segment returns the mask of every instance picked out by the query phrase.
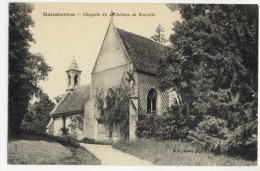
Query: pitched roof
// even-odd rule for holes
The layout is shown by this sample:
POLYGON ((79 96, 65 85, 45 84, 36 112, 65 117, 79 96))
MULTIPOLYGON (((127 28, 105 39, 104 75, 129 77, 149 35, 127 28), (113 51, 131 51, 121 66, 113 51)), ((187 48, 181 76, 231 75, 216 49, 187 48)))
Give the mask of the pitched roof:
POLYGON ((161 59, 166 48, 166 46, 147 38, 128 32, 118 28, 116 28, 117 31, 132 61, 137 70, 142 71, 148 73, 156 74, 156 72, 158 65, 159 59, 161 59))
POLYGON ((79 113, 84 112, 84 105, 90 98, 90 85, 83 85, 85 86, 81 86, 75 87, 75 89, 74 90, 69 92, 65 95, 63 97, 61 100, 53 110, 50 114, 52 115, 63 114, 68 114, 79 113))

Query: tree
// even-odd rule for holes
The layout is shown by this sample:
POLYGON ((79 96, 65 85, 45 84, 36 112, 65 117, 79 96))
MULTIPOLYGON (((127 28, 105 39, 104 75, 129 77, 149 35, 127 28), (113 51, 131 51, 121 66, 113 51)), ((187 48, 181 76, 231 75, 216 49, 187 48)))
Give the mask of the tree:
POLYGON ((165 31, 163 27, 162 28, 161 24, 159 24, 156 29, 156 33, 152 36, 151 37, 152 39, 161 43, 163 43, 167 42, 167 41, 164 34, 163 34, 165 31))
MULTIPOLYGON (((182 95, 183 103, 186 99, 192 108, 193 113, 203 116, 204 118, 200 125, 207 122, 208 114, 215 120, 227 121, 227 127, 231 132, 227 131, 228 136, 234 133, 234 139, 227 141, 229 148, 229 152, 233 154, 247 151, 249 152, 256 151, 257 133, 257 100, 257 90, 258 32, 258 5, 191 5, 193 4, 175 5, 169 4, 168 7, 173 11, 178 10, 182 17, 183 21, 178 21, 174 23, 173 33, 170 37, 170 41, 173 45, 168 50, 160 64, 158 76, 162 89, 174 88, 182 95)), ((197 132, 203 131, 201 127, 198 127, 197 132)), ((209 134, 206 136, 213 136, 209 134)))
POLYGON ((25 114, 21 124, 21 128, 22 128, 26 130, 30 130, 31 128, 32 123, 34 119, 32 118, 34 117, 33 110, 33 105, 34 104, 30 103, 29 102, 28 113, 25 114))
POLYGON ((39 98, 39 101, 37 101, 32 105, 30 106, 29 111, 25 116, 23 122, 23 126, 28 129, 32 130, 41 131, 45 131, 45 128, 48 123, 50 118, 49 115, 49 114, 55 105, 49 98, 47 94, 43 93, 42 93, 39 98))
POLYGON ((175 21, 173 30, 174 32, 170 38, 172 45, 161 62, 158 72, 158 76, 162 89, 175 88, 182 96, 183 101, 186 100, 197 114, 208 114, 227 119, 230 128, 234 129, 239 125, 251 120, 256 119, 257 99, 257 60, 258 52, 257 50, 258 10, 257 6, 250 5, 175 5, 168 5, 171 10, 179 10, 183 19, 183 22, 175 21))
POLYGON ((44 58, 39 54, 31 54, 29 51, 30 43, 35 42, 29 28, 34 26, 34 22, 33 22, 30 14, 33 10, 33 6, 29 4, 23 3, 10 3, 9 8, 9 81, 8 116, 8 123, 9 133, 17 134, 21 132, 20 131, 21 122, 24 116, 28 111, 29 102, 33 95, 41 90, 38 85, 39 80, 43 80, 47 77, 48 73, 51 69, 46 63, 44 58))

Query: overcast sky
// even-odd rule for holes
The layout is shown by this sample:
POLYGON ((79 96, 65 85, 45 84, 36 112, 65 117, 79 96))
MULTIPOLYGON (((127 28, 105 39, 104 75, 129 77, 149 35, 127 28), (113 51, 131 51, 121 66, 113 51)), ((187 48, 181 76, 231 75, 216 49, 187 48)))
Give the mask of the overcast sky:
POLYGON ((45 57, 46 61, 53 69, 53 71, 49 73, 47 80, 40 82, 40 85, 49 96, 52 99, 59 94, 64 94, 67 87, 67 78, 65 73, 74 55, 79 67, 82 71, 81 80, 81 85, 88 84, 90 83, 91 75, 92 70, 106 32, 111 16, 102 16, 103 12, 110 15, 111 11, 120 14, 131 14, 136 13, 138 16, 114 16, 113 19, 115 26, 122 29, 148 38, 153 35, 158 24, 160 24, 164 27, 167 38, 172 32, 172 23, 176 20, 180 20, 180 15, 176 12, 172 12, 167 8, 165 4, 106 4, 72 3, 34 3, 34 9, 32 14, 32 18, 35 22, 35 27, 31 28, 33 34, 37 44, 32 44, 31 48, 31 52, 41 54, 45 57), (73 17, 55 16, 43 16, 43 13, 73 13, 77 15, 73 17), (146 14, 155 14, 155 16, 139 16, 139 13, 146 14), (87 14, 93 14, 99 13, 101 16, 82 16, 87 14))

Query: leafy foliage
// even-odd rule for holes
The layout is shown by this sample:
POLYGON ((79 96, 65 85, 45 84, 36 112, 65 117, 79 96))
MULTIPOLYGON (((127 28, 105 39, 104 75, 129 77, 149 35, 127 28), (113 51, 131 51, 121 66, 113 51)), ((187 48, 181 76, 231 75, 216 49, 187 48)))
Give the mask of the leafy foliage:
POLYGON ((175 32, 170 37, 170 41, 172 45, 165 54, 165 58, 160 62, 160 66, 158 70, 158 78, 163 89, 173 88, 182 95, 183 102, 189 104, 192 112, 197 116, 204 118, 195 131, 191 131, 191 136, 195 137, 194 141, 200 141, 206 149, 219 153, 230 153, 243 155, 245 151, 256 150, 255 136, 258 137, 254 126, 250 127, 245 125, 257 125, 257 102, 258 92, 257 88, 258 34, 258 5, 215 5, 183 4, 179 5, 167 4, 172 11, 178 10, 182 17, 182 21, 175 21, 173 31, 175 32))
POLYGON ((83 134, 84 124, 83 122, 84 114, 80 114, 76 115, 72 115, 71 117, 71 121, 69 125, 70 128, 71 126, 71 136, 76 139, 81 139, 83 134))
POLYGON ((28 106, 30 100, 34 94, 40 91, 38 84, 39 80, 43 80, 47 77, 48 73, 51 69, 46 63, 44 58, 39 54, 31 54, 29 51, 30 43, 35 42, 29 28, 34 26, 34 22, 33 22, 30 14, 33 10, 33 6, 29 4, 23 3, 10 3, 9 6, 9 93, 8 106, 9 114, 8 121, 9 133, 12 133, 16 134, 20 133, 20 128, 21 122, 24 116, 28 111, 28 106))
POLYGON ((153 39, 155 41, 162 43, 166 43, 167 41, 164 34, 163 34, 165 31, 163 27, 162 28, 161 24, 159 24, 156 29, 156 33, 152 36, 151 35, 151 39, 153 39))
POLYGON ((257 60, 257 37, 256 33, 257 25, 257 17, 253 16, 253 12, 257 13, 255 6, 225 5, 180 5, 175 8, 180 10, 184 20, 181 22, 175 22, 173 31, 176 33, 171 35, 170 40, 173 46, 168 51, 159 69, 159 78, 162 88, 174 87, 183 97, 183 99, 191 99, 191 103, 194 110, 203 113, 213 113, 212 111, 218 110, 219 117, 223 117, 223 113, 234 112, 238 112, 238 105, 256 100, 257 86, 256 76, 257 74, 257 65, 255 64, 257 60), (249 46, 252 51, 248 52, 245 48, 241 47, 241 44, 249 46), (243 49, 248 53, 244 54, 243 49), (250 42, 246 41, 250 38, 250 42), (250 59, 251 63, 247 63, 250 59))
POLYGON ((49 121, 49 114, 53 108, 54 107, 54 103, 50 100, 47 94, 43 93, 42 92, 39 98, 39 101, 37 101, 33 104, 30 104, 29 111, 24 117, 23 121, 22 122, 22 128, 31 130, 35 130, 43 132, 45 132, 45 128, 49 121))
POLYGON ((199 123, 197 128, 193 131, 191 130, 189 133, 189 138, 195 143, 210 151, 220 154, 227 153, 227 152, 229 148, 229 143, 232 139, 234 134, 227 128, 228 125, 226 120, 220 119, 213 116, 205 116, 203 120, 199 123))
POLYGON ((64 127, 62 128, 60 128, 61 134, 61 136, 65 137, 66 139, 69 135, 69 129, 64 127))
MULTIPOLYGON (((180 139, 185 140, 188 135, 190 129, 194 128, 194 124, 195 122, 194 117, 185 115, 180 111, 182 110, 172 110, 172 109, 168 111, 170 112, 164 114, 160 116, 158 116, 154 114, 141 115, 138 119, 136 133, 137 137, 142 138, 155 138, 161 140, 175 140, 180 139)), ((175 106, 174 109, 176 108, 175 106)))
POLYGON ((225 154, 234 156, 240 156, 243 158, 250 160, 257 160, 257 122, 253 121, 242 125, 238 127, 233 131, 228 128, 228 124, 226 120, 217 118, 213 116, 205 116, 203 120, 198 125, 194 131, 190 130, 188 138, 194 143, 201 146, 201 147, 213 152, 217 154, 225 154))
MULTIPOLYGON (((175 87, 184 97, 192 99, 192 106, 196 111, 204 113, 210 113, 217 110, 221 117, 228 111, 236 112, 239 103, 244 103, 255 99, 257 90, 256 87, 257 83, 255 77, 256 66, 254 71, 251 68, 251 64, 247 66, 244 61, 248 61, 242 53, 240 43, 237 43, 236 39, 230 36, 236 35, 240 38, 237 33, 240 25, 242 31, 244 25, 250 25, 250 23, 240 23, 238 17, 249 17, 246 12, 251 12, 253 9, 249 7, 245 9, 239 6, 232 6, 236 13, 231 15, 230 5, 222 6, 216 5, 203 7, 191 6, 191 9, 204 10, 203 15, 194 16, 190 19, 186 19, 186 14, 191 12, 185 10, 185 15, 183 14, 184 21, 174 23, 174 30, 175 34, 171 35, 170 39, 173 46, 168 52, 158 71, 161 84, 163 88, 175 87), (234 25, 229 22, 233 19, 234 25), (232 16, 232 19, 224 16, 232 16), (232 45, 227 47, 227 44, 232 45)), ((249 54, 251 61, 257 61, 257 54, 249 54)), ((257 34, 247 35, 257 42, 257 34)), ((249 42, 243 42, 243 44, 253 44, 249 42)), ((178 5, 178 9, 183 7, 178 5)), ((258 48, 252 45, 254 48, 258 48)))
POLYGON ((60 94, 55 97, 54 98, 56 102, 56 103, 60 103, 58 102, 62 99, 63 95, 60 94))
POLYGON ((230 143, 230 147, 228 153, 231 155, 239 155, 246 159, 251 160, 256 160, 257 158, 257 121, 255 120, 242 125, 236 128, 236 129, 234 132, 234 137, 231 141, 230 143))
POLYGON ((122 85, 118 86, 120 87, 114 87, 113 90, 111 88, 105 95, 105 91, 97 91, 96 100, 96 106, 98 109, 100 113, 100 122, 102 122, 106 127, 108 131, 109 137, 111 140, 113 132, 118 129, 122 139, 128 139, 129 129, 129 90, 126 86, 122 85))

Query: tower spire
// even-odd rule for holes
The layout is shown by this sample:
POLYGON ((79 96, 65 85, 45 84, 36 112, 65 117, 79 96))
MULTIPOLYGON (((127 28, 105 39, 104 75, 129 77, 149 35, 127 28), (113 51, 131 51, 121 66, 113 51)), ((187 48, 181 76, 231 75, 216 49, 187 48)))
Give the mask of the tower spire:
POLYGON ((74 54, 73 57, 69 67, 67 70, 68 71, 69 70, 73 70, 71 69, 76 70, 80 71, 80 68, 79 70, 74 54))
POLYGON ((67 75, 68 85, 67 91, 73 91, 75 87, 80 85, 80 81, 81 71, 78 66, 74 55, 73 54, 73 58, 71 63, 70 63, 69 67, 66 71, 67 75))

